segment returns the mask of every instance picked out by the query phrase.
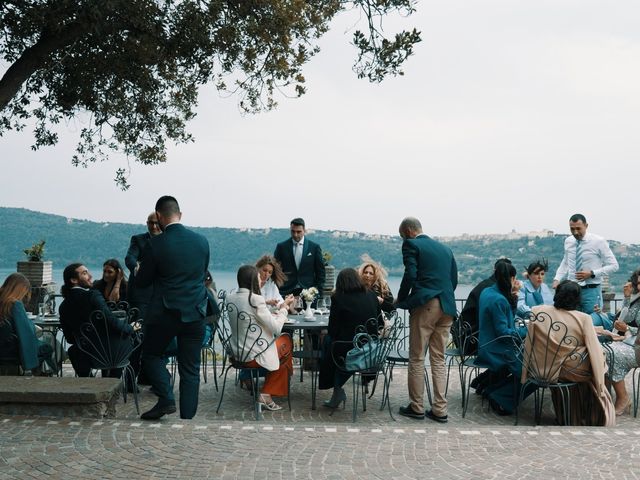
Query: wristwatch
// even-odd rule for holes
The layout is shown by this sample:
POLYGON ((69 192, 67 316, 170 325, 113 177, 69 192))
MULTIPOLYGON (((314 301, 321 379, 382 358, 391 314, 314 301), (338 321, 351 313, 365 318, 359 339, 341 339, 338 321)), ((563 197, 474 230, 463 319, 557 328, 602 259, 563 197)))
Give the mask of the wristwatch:
POLYGON ((590 278, 594 279, 595 278, 595 274, 592 269, 591 272, 590 278))

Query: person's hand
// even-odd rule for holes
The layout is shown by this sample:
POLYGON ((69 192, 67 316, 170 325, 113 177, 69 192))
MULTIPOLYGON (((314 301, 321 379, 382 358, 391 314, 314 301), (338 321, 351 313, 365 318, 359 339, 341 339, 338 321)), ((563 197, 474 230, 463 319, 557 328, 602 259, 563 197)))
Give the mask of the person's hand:
POLYGON ((552 289, 556 289, 558 285, 560 282, 558 280, 554 280, 552 283, 552 289))
POLYGON ((276 299, 271 299, 266 301, 266 304, 270 306, 277 306, 278 304, 278 300, 276 299))
POLYGON ((511 292, 512 296, 517 297, 520 289, 522 285, 520 281, 516 280, 515 279, 512 283, 512 287, 511 292))
POLYGON ((385 301, 384 300, 382 297, 378 296, 377 297, 379 304, 381 304, 385 301))
POLYGON ((282 304, 288 308, 290 308, 294 301, 295 301, 295 298, 291 293, 284 298, 284 303, 282 304))
POLYGON ((596 313, 600 314, 601 313, 601 309, 599 304, 595 304, 593 307, 593 311, 596 313))
POLYGON ((576 272, 575 276, 578 281, 582 281, 591 278, 591 271, 579 271, 577 272, 576 272))
POLYGON ((624 332, 628 331, 628 325, 624 322, 620 320, 616 320, 613 325, 615 330, 618 331, 624 332))
POLYGON ((624 297, 630 297, 632 293, 632 284, 631 282, 627 282, 623 287, 623 293, 624 297))

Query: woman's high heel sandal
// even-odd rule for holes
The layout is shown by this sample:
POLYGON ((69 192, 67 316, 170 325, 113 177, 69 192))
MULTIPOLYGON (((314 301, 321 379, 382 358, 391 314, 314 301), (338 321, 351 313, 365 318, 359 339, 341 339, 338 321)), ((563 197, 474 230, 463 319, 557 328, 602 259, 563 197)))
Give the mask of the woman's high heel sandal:
POLYGON ((264 408, 270 411, 277 411, 282 409, 282 407, 277 404, 271 399, 267 401, 266 397, 262 394, 260 394, 258 403, 264 408))
POLYGON ((323 406, 333 409, 339 408, 340 403, 343 403, 343 409, 346 404, 346 394, 343 388, 338 389, 334 388, 333 393, 331 399, 323 402, 323 406))
POLYGON ((627 412, 628 411, 630 411, 631 403, 631 399, 629 399, 625 405, 623 407, 615 409, 616 416, 620 416, 627 412))

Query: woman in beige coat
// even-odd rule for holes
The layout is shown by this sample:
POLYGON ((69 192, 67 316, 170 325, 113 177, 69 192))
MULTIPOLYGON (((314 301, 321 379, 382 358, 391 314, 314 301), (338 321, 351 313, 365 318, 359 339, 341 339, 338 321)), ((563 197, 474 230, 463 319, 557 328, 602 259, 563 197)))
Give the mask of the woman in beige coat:
MULTIPOLYGON (((572 388, 571 401, 572 425, 588 425, 615 426, 615 411, 611 397, 605 385, 605 372, 607 368, 605 357, 590 316, 577 310, 581 300, 581 289, 578 284, 567 280, 560 283, 556 290, 553 306, 543 305, 532 308, 533 317, 528 326, 522 374, 523 383, 530 377, 538 376, 550 381, 577 382, 577 386, 572 388)), ((552 389, 557 417, 560 421, 563 417, 557 389, 552 389)))
POLYGON ((273 314, 269 311, 265 299, 261 296, 257 268, 250 265, 243 265, 238 271, 237 278, 239 287, 237 291, 228 295, 227 299, 233 352, 236 359, 245 363, 248 368, 262 367, 267 370, 265 382, 260 394, 259 402, 267 410, 281 410, 280 406, 273 401, 272 396, 287 396, 289 377, 292 373, 292 341, 288 335, 279 335, 286 320, 288 309, 293 300, 292 295, 286 298, 277 312, 273 314))

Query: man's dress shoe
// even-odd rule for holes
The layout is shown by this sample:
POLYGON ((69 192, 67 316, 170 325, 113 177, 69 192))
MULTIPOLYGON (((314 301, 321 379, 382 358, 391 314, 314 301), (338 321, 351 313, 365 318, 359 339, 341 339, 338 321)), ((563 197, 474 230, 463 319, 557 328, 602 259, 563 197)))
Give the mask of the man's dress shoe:
POLYGON ((140 418, 146 420, 156 420, 167 414, 171 414, 176 412, 176 408, 175 404, 161 405, 158 402, 155 406, 146 412, 143 413, 140 418))

